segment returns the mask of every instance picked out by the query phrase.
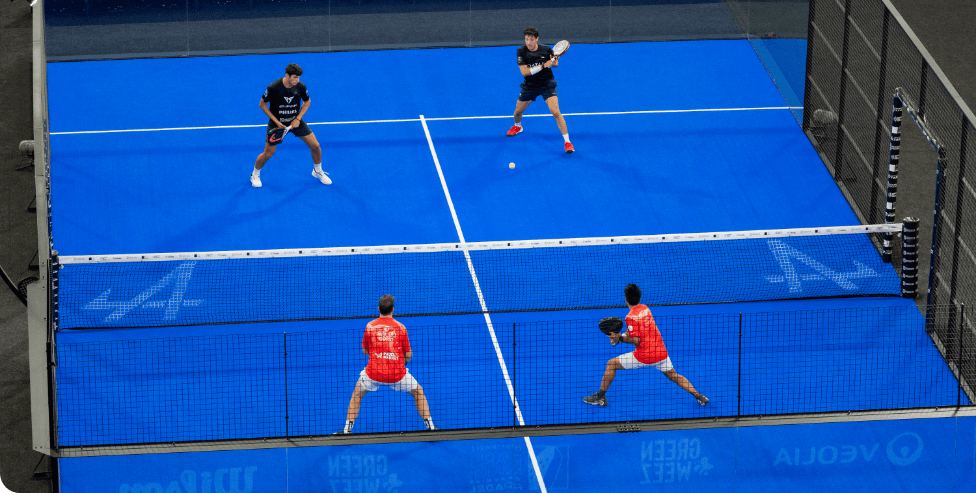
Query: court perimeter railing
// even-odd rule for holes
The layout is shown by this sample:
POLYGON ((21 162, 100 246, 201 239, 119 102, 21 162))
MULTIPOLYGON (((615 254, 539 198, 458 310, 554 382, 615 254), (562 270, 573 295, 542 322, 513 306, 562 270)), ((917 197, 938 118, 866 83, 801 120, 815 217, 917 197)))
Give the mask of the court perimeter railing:
MULTIPOLYGON (((917 126, 933 148, 931 169, 936 176, 934 213, 923 221, 922 230, 932 229, 926 307, 933 322, 935 306, 974 306, 976 296, 976 117, 889 0, 810 0, 807 68, 803 126, 836 182, 863 223, 880 222, 897 202, 889 171, 892 162, 897 163, 899 149, 898 128, 903 108, 913 121, 907 121, 901 133, 918 132, 917 126)), ((965 381, 976 382, 976 331, 964 332, 958 340, 944 328, 956 326, 951 310, 945 323, 934 323, 927 328, 947 361, 954 362, 965 381)), ((967 312, 961 326, 973 327, 973 316, 967 312)), ((912 181, 902 186, 918 186, 912 181)))

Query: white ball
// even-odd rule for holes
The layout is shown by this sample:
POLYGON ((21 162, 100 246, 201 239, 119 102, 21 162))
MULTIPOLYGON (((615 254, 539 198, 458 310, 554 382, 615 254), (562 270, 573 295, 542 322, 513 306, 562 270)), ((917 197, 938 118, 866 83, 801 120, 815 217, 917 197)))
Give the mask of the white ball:
POLYGON ((512 169, 516 168, 515 167, 515 163, 513 162, 509 164, 509 168, 512 169))

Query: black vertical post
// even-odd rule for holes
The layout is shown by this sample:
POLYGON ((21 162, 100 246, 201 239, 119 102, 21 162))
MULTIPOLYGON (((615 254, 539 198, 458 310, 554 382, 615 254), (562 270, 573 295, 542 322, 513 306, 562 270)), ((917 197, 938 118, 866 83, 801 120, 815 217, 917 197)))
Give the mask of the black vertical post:
MULTIPOLYGON (((894 223, 896 211, 898 170, 901 137, 900 130, 902 118, 903 102, 897 94, 893 97, 892 106, 892 119, 890 137, 889 161, 887 185, 885 216, 885 224, 894 223)), ((892 244, 893 234, 889 232, 883 232, 882 260, 886 263, 890 263, 892 255, 892 244)))
POLYGON ((285 435, 286 437, 290 436, 289 423, 289 406, 288 383, 288 369, 287 362, 288 358, 287 347, 287 335, 286 331, 283 335, 284 372, 284 384, 285 406, 285 435))
POLYGON ((962 304, 960 308, 960 313, 959 320, 957 324, 958 328, 957 343, 957 407, 961 406, 962 382, 963 377, 962 366, 962 344, 963 328, 965 325, 965 304, 962 304))
POLYGON ((741 415, 741 395, 742 363, 742 314, 740 311, 739 318, 739 334, 738 355, 738 371, 737 400, 737 417, 741 415))
MULTIPOLYGON (((882 159, 881 153, 883 138, 883 130, 882 119, 887 109, 886 100, 889 93, 886 82, 888 50, 888 36, 890 20, 890 13, 886 8, 883 15, 878 92, 876 103, 875 142, 872 178, 879 178, 882 159)), ((871 224, 876 224, 878 211, 877 202, 880 193, 878 179, 871 179, 870 205, 866 219, 871 224)))
POLYGON ((512 386, 513 424, 513 428, 518 426, 518 412, 516 386, 516 366, 517 362, 516 323, 512 322, 512 328, 513 326, 512 335, 513 355, 512 360, 512 374, 511 376, 512 386))
POLYGON ((844 139, 843 129, 845 121, 845 106, 847 79, 847 71, 849 55, 850 8, 851 0, 845 0, 844 11, 843 46, 842 47, 842 62, 839 85, 840 86, 837 129, 836 140, 836 149, 833 167, 835 171, 835 178, 839 178, 842 175, 844 139))
POLYGON ((938 269, 938 255, 937 255, 941 213, 940 206, 942 184, 945 177, 944 162, 946 153, 944 148, 938 147, 939 157, 937 163, 936 184, 934 210, 934 215, 932 237, 932 243, 930 253, 930 266, 926 305, 927 314, 926 319, 928 324, 931 320, 932 303, 935 292, 938 289, 936 273, 938 269))
POLYGON ((917 113, 919 120, 924 121, 925 119, 927 83, 929 68, 928 62, 923 60, 920 77, 919 99, 918 104, 917 113))
POLYGON ((965 214, 962 213, 963 203, 963 199, 966 195, 965 184, 962 179, 966 176, 966 164, 967 156, 968 136, 971 126, 967 118, 964 114, 962 118, 961 139, 958 169, 957 173, 959 178, 956 182, 956 198, 953 234, 954 236, 950 284, 949 291, 950 289, 949 303, 955 303, 957 290, 959 249, 962 235, 963 221, 965 214))
POLYGON ((812 111, 810 107, 810 94, 813 89, 809 86, 813 76, 813 51, 815 42, 813 42, 815 33, 814 27, 815 23, 816 1, 810 1, 808 11, 808 21, 807 48, 805 74, 805 86, 803 106, 802 129, 805 131, 809 130, 810 124, 810 115, 812 111))

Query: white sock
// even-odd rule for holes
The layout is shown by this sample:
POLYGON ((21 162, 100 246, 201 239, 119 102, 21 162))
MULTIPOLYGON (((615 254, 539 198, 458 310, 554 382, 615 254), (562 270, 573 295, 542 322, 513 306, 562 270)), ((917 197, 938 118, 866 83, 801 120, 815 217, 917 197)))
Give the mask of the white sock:
POLYGON ((570 142, 569 137, 567 132, 566 134, 562 134, 563 137, 565 142, 568 143, 570 142))
POLYGON ((252 176, 260 176, 260 170, 256 168, 255 167, 252 171, 252 176))
POLYGON ((432 418, 428 418, 423 420, 427 430, 434 430, 436 429, 433 423, 432 418))
POLYGON ((520 128, 522 128, 522 124, 519 122, 515 122, 515 124, 514 125, 520 128))
POLYGON ((315 171, 320 172, 322 172, 321 163, 313 163, 315 171))
POLYGON ((343 431, 349 433, 351 433, 354 423, 354 421, 347 421, 343 431))

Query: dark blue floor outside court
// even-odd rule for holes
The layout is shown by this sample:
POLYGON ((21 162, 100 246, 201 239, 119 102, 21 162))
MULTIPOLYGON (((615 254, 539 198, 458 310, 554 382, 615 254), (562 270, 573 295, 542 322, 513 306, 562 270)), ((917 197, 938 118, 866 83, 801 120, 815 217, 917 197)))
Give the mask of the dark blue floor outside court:
MULTIPOLYGON (((66 63, 49 65, 54 245, 61 255, 88 255, 448 243, 460 241, 429 146, 434 147, 466 241, 485 241, 680 233, 852 225, 858 222, 748 41, 707 41, 575 46, 556 70, 561 108, 577 153, 565 155, 556 126, 541 100, 531 105, 522 135, 505 138, 519 83, 512 48, 426 50, 66 63), (311 177, 307 147, 288 138, 262 172, 263 188, 253 189, 246 178, 262 144, 264 119, 257 106, 262 91, 290 61, 302 64, 313 103, 306 117, 323 146, 324 166, 335 183, 327 188, 311 177), (122 77, 136 90, 122 99, 123 110, 77 80, 122 77), (167 128, 178 130, 71 134, 77 132, 167 128), (350 77, 348 65, 375 67, 350 77), (633 113, 664 110, 734 110, 724 111, 633 113), (256 126, 191 130, 186 127, 256 126), (608 76, 605 66, 622 67, 608 76)), ((491 319, 527 425, 825 411, 834 409, 814 396, 833 395, 854 410, 955 404, 957 388, 911 301, 892 298, 663 307, 654 311, 663 320, 707 320, 691 329, 676 322, 663 333, 677 368, 714 400, 705 409, 658 374, 620 373, 607 408, 565 406, 596 389, 606 360, 620 353, 581 327, 558 334, 574 343, 523 340, 512 326, 622 316, 621 310, 496 314, 491 319), (805 319, 771 327, 742 346, 721 315, 812 310, 870 310, 880 307, 905 315, 893 320, 872 312, 847 325, 805 319), (742 388, 751 398, 741 409, 734 378, 740 360, 751 376, 742 388)), ((94 435, 108 443, 262 437, 279 434, 281 414, 306 417, 289 424, 292 435, 329 434, 339 429, 358 366, 362 320, 104 330, 63 330, 58 343, 80 349, 60 366, 61 440, 80 446, 94 435), (298 390, 287 405, 280 394, 272 350, 216 361, 168 361, 157 352, 173 338, 268 338, 270 349, 285 331, 300 339, 298 390), (232 368, 206 384, 254 390, 247 408, 233 392, 208 396, 179 369, 232 368), (125 376, 134 360, 155 363, 164 375, 149 382, 125 376), (128 422, 102 419, 122 395, 132 400, 128 422), (116 388, 85 379, 84 367, 97 362, 116 388), (97 349, 129 346, 135 359, 125 362, 97 349), (192 409, 221 409, 229 419, 216 421, 192 409), (251 424, 244 435, 235 435, 237 417, 251 424), (185 391, 189 410, 172 400, 185 391)), ((403 319, 421 351, 411 368, 431 394, 432 412, 444 428, 510 426, 512 404, 482 315, 403 319), (480 329, 461 344, 439 345, 440 332, 453 325, 480 329), (441 375, 445 364, 458 370, 441 375)), ((728 464, 735 454, 700 448, 706 434, 723 446, 736 443, 738 430, 708 430, 667 438, 685 446, 683 461, 632 440, 605 436, 532 439, 549 489, 589 490, 551 465, 581 464, 562 455, 591 446, 622 447, 640 465, 618 485, 629 492, 676 477, 675 484, 721 483, 736 475, 728 464)), ((412 472, 377 469, 377 456, 440 457, 501 454, 452 484, 454 488, 532 489, 535 478, 522 439, 465 443, 391 445, 360 453, 360 476, 331 459, 309 458, 332 490, 374 485, 393 491, 412 472)), ((392 391, 368 396, 356 431, 389 431, 388 412, 404 418, 404 431, 422 427, 408 398, 392 391)), ((801 446, 767 446, 757 434, 751 445, 771 452, 772 465, 755 473, 754 483, 784 491, 797 485, 781 479, 782 448, 791 466, 801 446)), ((179 492, 212 484, 221 466, 191 473, 172 465, 179 492)), ((263 452, 234 452, 240 482, 263 452)), ((450 474, 436 465, 417 466, 433 478, 450 474)), ((131 479, 168 487, 169 470, 153 480, 131 479)))

